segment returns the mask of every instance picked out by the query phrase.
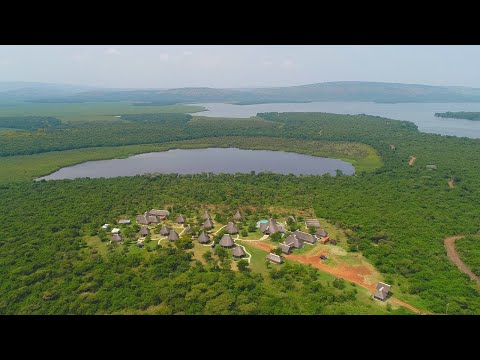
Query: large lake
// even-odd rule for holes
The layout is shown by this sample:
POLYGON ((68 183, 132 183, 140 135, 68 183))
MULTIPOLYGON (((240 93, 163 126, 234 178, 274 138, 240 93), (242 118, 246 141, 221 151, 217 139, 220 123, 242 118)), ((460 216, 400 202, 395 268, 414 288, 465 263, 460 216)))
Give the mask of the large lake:
POLYGON ((288 152, 261 150, 243 150, 235 148, 208 148, 206 149, 178 149, 161 152, 146 153, 123 159, 118 159, 94 161, 90 161, 69 167, 65 167, 47 176, 42 177, 36 180, 52 180, 82 178, 86 177, 93 178, 107 178, 123 176, 131 176, 152 173, 167 173, 190 174, 206 172, 217 173, 248 173, 252 171, 259 172, 271 172, 283 174, 310 175, 320 175, 328 173, 335 175, 337 169, 348 175, 354 174, 354 168, 352 164, 341 160, 311 156, 288 152))
POLYGON ((208 111, 195 113, 194 115, 214 117, 249 117, 264 112, 324 112, 342 114, 366 114, 401 120, 411 121, 417 125, 420 131, 445 135, 453 135, 461 137, 480 138, 480 121, 474 121, 455 119, 438 118, 433 115, 437 112, 456 111, 469 111, 480 112, 480 103, 415 103, 381 104, 365 102, 315 102, 311 103, 277 103, 271 104, 237 105, 218 103, 208 103, 194 104, 206 107, 208 111))

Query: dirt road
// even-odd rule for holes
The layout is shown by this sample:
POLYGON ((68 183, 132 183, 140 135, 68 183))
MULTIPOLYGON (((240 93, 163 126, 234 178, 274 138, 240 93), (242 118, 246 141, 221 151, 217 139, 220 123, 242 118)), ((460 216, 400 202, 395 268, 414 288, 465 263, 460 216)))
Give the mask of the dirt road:
MULTIPOLYGON (((318 256, 308 256, 305 254, 300 255, 294 254, 290 254, 286 255, 282 255, 287 259, 312 266, 326 272, 338 277, 354 283, 373 292, 375 289, 375 284, 370 284, 365 282, 365 277, 369 275, 369 270, 365 267, 346 267, 348 266, 333 267, 322 263, 318 256)), ((422 311, 400 300, 390 296, 391 301, 407 308, 418 314, 425 314, 422 311)), ((260 242, 251 242, 249 244, 262 250, 269 251, 275 248, 275 246, 260 242)))
POLYGON ((449 187, 453 189, 454 187, 455 181, 454 183, 454 178, 452 177, 448 183, 449 187))
POLYGON ((448 257, 459 269, 461 271, 468 275, 471 279, 475 281, 480 285, 480 278, 473 273, 460 258, 460 257, 455 248, 455 241, 464 237, 463 235, 458 235, 460 236, 455 236, 449 237, 444 240, 444 244, 446 248, 448 257))
POLYGON ((409 166, 413 166, 415 163, 417 158, 414 156, 410 156, 409 162, 409 166))

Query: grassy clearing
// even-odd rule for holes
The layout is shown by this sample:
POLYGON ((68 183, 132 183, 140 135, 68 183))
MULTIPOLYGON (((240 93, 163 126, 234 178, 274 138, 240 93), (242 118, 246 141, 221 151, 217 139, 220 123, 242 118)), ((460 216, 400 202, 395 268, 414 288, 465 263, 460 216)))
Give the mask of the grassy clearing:
POLYGON ((122 121, 118 118, 114 118, 115 115, 128 114, 151 113, 192 113, 206 110, 200 106, 177 105, 159 106, 143 106, 141 107, 135 106, 128 102, 93 102, 89 103, 23 103, 19 106, 18 104, 0 105, 0 117, 15 116, 53 116, 67 123, 104 121, 115 122, 122 121))

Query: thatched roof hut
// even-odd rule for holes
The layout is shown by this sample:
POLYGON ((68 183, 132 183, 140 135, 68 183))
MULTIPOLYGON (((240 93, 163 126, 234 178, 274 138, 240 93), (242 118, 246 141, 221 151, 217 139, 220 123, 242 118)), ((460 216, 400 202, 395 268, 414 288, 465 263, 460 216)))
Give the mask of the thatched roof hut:
POLYGON ((318 219, 307 219, 306 222, 305 221, 307 227, 312 227, 319 228, 321 227, 318 219))
POLYGON ((224 234, 222 238, 219 243, 220 246, 229 248, 230 247, 234 246, 234 242, 232 238, 229 234, 224 234))
POLYGON ((147 216, 148 222, 151 223, 159 223, 160 221, 160 220, 159 216, 150 214, 150 215, 147 216))
POLYGON ((205 211, 204 215, 202 216, 203 220, 211 219, 210 215, 209 215, 208 211, 205 211))
POLYGON ((121 235, 117 233, 117 234, 112 235, 111 237, 111 241, 120 242, 122 241, 122 239, 121 235))
POLYGON ((279 232, 283 232, 283 228, 273 219, 269 219, 267 223, 261 223, 260 226, 260 231, 268 235, 279 232))
POLYGON ((279 243, 279 248, 281 249, 283 253, 289 254, 291 249, 291 246, 288 245, 284 243, 280 244, 279 243))
POLYGON ((392 286, 381 282, 379 282, 376 287, 375 294, 374 292, 374 297, 378 299, 383 301, 387 299, 391 287, 392 286))
POLYGON ((209 218, 207 218, 203 224, 203 228, 207 230, 213 229, 214 225, 212 220, 209 218))
POLYGON ((302 241, 312 244, 316 243, 317 239, 312 235, 308 233, 296 230, 296 231, 293 232, 293 235, 296 235, 294 236, 302 241))
POLYGON ((238 234, 238 230, 233 222, 229 222, 225 228, 226 232, 228 232, 230 234, 238 234))
POLYGON ((285 238, 284 243, 285 244, 291 248, 291 247, 299 249, 303 247, 304 245, 304 241, 294 235, 295 234, 291 234, 285 238))
POLYGON ((323 237, 321 238, 328 236, 328 234, 324 229, 320 229, 316 232, 316 236, 319 237, 323 237))
POLYGON ((170 212, 167 210, 163 210, 151 209, 148 213, 151 215, 159 216, 163 218, 164 218, 170 215, 170 212))
POLYGON ((160 234, 163 236, 168 236, 171 230, 171 228, 165 225, 160 229, 160 234))
POLYGON ((199 236, 198 238, 198 242, 201 243, 207 243, 211 240, 210 239, 209 235, 204 232, 202 232, 199 236))
POLYGON ((243 219, 243 218, 239 211, 237 211, 233 217, 234 221, 242 221, 243 219))
POLYGON ((168 240, 173 241, 177 240, 179 237, 178 233, 177 233, 172 229, 169 234, 168 236, 168 240))
POLYGON ((246 256, 246 254, 244 250, 241 246, 236 246, 235 248, 234 246, 232 253, 235 258, 241 258, 245 256, 246 256))
POLYGON ((271 261, 271 262, 279 264, 283 263, 283 258, 277 254, 269 253, 267 256, 267 260, 271 261))
POLYGON ((150 230, 146 227, 144 226, 140 229, 139 234, 142 236, 147 236, 150 232, 150 230))
POLYGON ((144 225, 148 225, 149 224, 148 217, 145 215, 139 215, 136 217, 136 221, 140 224, 144 225))
POLYGON ((185 219, 183 215, 179 215, 177 218, 177 220, 176 220, 178 224, 183 224, 185 223, 185 219))

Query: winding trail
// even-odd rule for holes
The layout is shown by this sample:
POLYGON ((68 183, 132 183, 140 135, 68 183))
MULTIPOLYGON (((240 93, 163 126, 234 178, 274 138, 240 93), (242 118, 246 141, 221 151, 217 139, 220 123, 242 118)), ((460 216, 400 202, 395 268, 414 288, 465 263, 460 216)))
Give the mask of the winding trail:
POLYGON ((459 269, 461 271, 469 276, 472 280, 476 281, 476 283, 480 285, 480 278, 471 271, 468 267, 461 259, 455 248, 455 241, 465 237, 465 235, 460 235, 456 236, 448 237, 444 240, 444 244, 446 248, 447 254, 449 258, 459 269))

